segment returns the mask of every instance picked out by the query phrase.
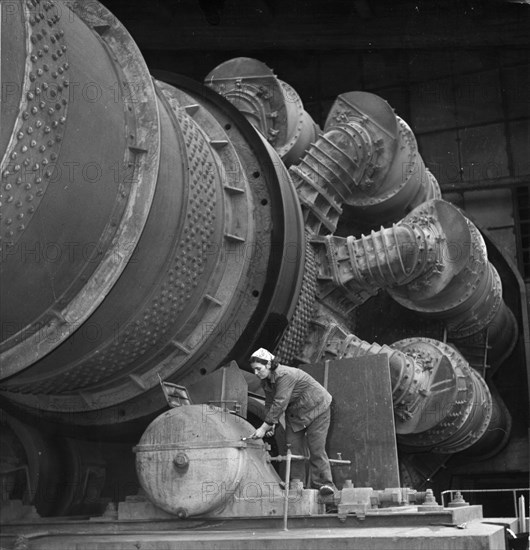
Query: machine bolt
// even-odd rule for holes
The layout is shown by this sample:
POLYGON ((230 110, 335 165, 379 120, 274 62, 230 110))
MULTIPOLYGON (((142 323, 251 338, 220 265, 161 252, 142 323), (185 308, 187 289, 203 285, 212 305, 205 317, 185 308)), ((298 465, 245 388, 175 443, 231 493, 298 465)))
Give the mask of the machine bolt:
POLYGON ((427 489, 425 495, 424 505, 437 505, 437 503, 432 489, 427 489))
POLYGON ((453 507, 460 507, 469 506, 469 503, 464 500, 462 495, 460 491, 456 491, 455 495, 451 501, 448 505, 448 507, 452 508, 453 507))
POLYGON ((177 469, 182 470, 187 470, 189 466, 189 457, 184 453, 178 453, 175 457, 173 461, 174 464, 177 469))
POLYGON ((179 508, 176 512, 177 517, 180 519, 186 519, 188 515, 188 514, 187 510, 183 508, 179 508))

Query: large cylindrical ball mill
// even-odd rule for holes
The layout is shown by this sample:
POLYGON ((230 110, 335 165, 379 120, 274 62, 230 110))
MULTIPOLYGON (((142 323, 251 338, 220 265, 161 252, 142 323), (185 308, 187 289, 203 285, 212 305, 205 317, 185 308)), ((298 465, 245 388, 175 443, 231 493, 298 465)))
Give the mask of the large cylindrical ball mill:
POLYGON ((17 83, 2 109, 2 263, 1 312, 4 329, 1 343, 0 392, 16 406, 71 425, 110 426, 152 416, 165 406, 157 377, 191 383, 228 360, 246 358, 263 332, 268 332, 272 346, 288 322, 300 290, 304 259, 303 224, 294 188, 278 156, 230 103, 202 85, 183 91, 151 79, 139 50, 121 24, 99 3, 19 2, 2 20, 2 36, 6 41, 8 62, 2 66, 2 77, 17 83), (283 252, 287 244, 301 251, 295 261, 283 252))

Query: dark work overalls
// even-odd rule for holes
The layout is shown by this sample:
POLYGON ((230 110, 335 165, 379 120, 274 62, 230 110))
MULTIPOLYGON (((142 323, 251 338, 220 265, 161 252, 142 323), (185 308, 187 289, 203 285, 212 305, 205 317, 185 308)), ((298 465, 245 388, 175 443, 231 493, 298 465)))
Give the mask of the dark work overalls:
MULTIPOLYGON (((329 461, 325 448, 326 440, 330 422, 330 406, 332 398, 325 388, 309 375, 300 369, 280 365, 272 371, 270 377, 261 382, 265 393, 267 413, 265 422, 272 425, 278 423, 282 414, 285 413, 287 443, 291 444, 291 450, 293 454, 302 455, 306 454, 306 444, 309 449, 311 472, 311 486, 316 489, 323 485, 332 483, 332 475, 329 461)), ((291 467, 291 479, 305 480, 305 463, 301 461, 293 461, 291 467)))

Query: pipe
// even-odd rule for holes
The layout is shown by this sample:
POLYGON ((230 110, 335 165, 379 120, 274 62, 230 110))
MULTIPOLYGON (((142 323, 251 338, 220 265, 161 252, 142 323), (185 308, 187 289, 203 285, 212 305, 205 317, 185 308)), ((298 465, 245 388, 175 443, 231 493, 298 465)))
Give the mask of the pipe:
POLYGON ((297 93, 285 83, 277 79, 271 69, 257 60, 248 58, 236 58, 220 64, 205 78, 205 83, 234 104, 273 145, 287 165, 304 209, 306 228, 315 234, 334 233, 345 204, 349 205, 355 218, 368 222, 377 219, 379 223, 396 220, 424 201, 442 196, 437 181, 425 167, 411 129, 381 97, 365 92, 350 92, 339 96, 331 108, 326 121, 324 134, 319 137, 320 131, 310 130, 311 124, 318 129, 304 110, 297 93))
POLYGON ((453 347, 433 339, 423 338, 410 338, 396 342, 389 346, 365 342, 349 332, 327 316, 314 322, 313 329, 304 350, 304 361, 310 363, 325 360, 384 354, 388 356, 390 372, 396 431, 401 448, 410 452, 422 452, 429 451, 446 454, 464 451, 468 454, 483 453, 484 447, 496 453, 506 443, 511 424, 510 416, 497 394, 492 394, 482 378, 453 347))
POLYGON ((316 140, 320 133, 320 129, 303 107, 302 102, 297 92, 288 84, 280 80, 267 65, 255 59, 241 57, 226 61, 215 68, 206 76, 204 83, 232 103, 263 136, 274 148, 286 166, 299 162, 301 156, 310 143, 316 140))
POLYGON ((433 176, 425 167, 412 132, 406 123, 395 115, 388 103, 378 96, 364 92, 351 92, 339 96, 331 109, 326 122, 324 135, 312 144, 298 165, 291 167, 290 172, 305 211, 306 226, 315 234, 335 233, 344 203, 349 205, 352 217, 358 221, 371 222, 375 219, 380 223, 397 220, 422 202, 441 196, 438 184, 433 176))
POLYGON ((366 297, 383 287, 400 304, 425 316, 443 320, 447 328, 449 338, 464 345, 487 331, 489 351, 488 360, 497 367, 512 349, 517 339, 517 324, 514 316, 502 299, 502 286, 496 270, 488 260, 484 240, 475 226, 457 208, 442 200, 433 200, 420 205, 395 225, 359 238, 330 236, 313 238, 320 280, 330 279, 353 304, 358 304, 361 293, 366 297))
POLYGON ((288 515, 289 501, 290 483, 291 461, 293 457, 290 447, 290 444, 287 444, 286 457, 285 483, 284 494, 284 500, 283 504, 284 508, 283 513, 283 530, 286 531, 288 530, 288 515))

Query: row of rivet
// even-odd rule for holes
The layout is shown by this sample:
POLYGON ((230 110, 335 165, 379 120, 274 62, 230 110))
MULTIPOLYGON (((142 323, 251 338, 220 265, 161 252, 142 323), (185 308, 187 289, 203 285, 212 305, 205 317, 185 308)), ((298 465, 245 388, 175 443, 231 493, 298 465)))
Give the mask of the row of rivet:
MULTIPOLYGON (((55 80, 69 69, 69 64, 66 58, 67 45, 63 43, 64 31, 60 28, 51 33, 40 21, 45 21, 49 27, 54 27, 61 17, 56 13, 51 13, 49 18, 42 12, 32 15, 31 11, 40 3, 31 1, 26 3, 26 32, 29 37, 24 86, 20 107, 20 114, 1 166, 3 192, 0 207, 1 230, 0 240, 4 239, 11 244, 22 234, 46 189, 46 185, 53 175, 53 163, 57 160, 62 140, 62 133, 58 129, 66 123, 67 98, 55 99, 57 95, 70 85, 66 78, 59 85, 46 80, 49 72, 55 80), (61 64, 50 62, 49 58, 54 43, 57 49, 51 55, 53 61, 60 60, 61 64), (25 203, 32 203, 25 211, 21 211, 25 203), (12 225, 18 220, 16 236, 12 225), (49 98, 53 98, 54 105, 50 104, 49 98)), ((50 1, 43 4, 44 10, 48 12, 56 6, 50 1)))

